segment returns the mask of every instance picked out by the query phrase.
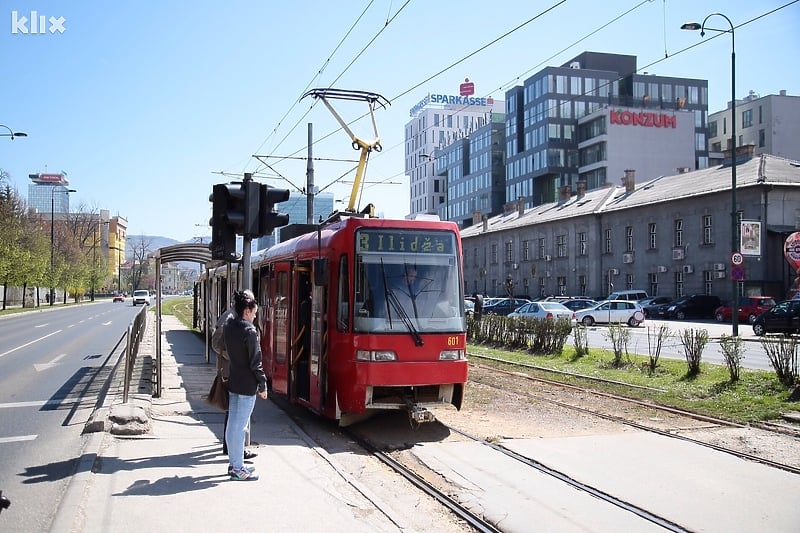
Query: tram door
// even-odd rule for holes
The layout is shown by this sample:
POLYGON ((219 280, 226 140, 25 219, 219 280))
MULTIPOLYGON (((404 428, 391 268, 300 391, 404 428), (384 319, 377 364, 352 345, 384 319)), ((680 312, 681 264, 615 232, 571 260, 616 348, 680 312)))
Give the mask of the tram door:
POLYGON ((292 389, 292 396, 306 402, 310 401, 311 353, 312 301, 311 266, 309 262, 299 262, 295 268, 296 308, 297 313, 294 323, 292 339, 292 370, 291 375, 293 384, 292 389))
POLYGON ((291 326, 292 315, 290 311, 292 307, 291 278, 291 263, 276 263, 274 267, 274 284, 271 292, 272 304, 272 359, 271 363, 272 379, 272 387, 274 391, 289 395, 288 371, 291 360, 290 356, 291 326))

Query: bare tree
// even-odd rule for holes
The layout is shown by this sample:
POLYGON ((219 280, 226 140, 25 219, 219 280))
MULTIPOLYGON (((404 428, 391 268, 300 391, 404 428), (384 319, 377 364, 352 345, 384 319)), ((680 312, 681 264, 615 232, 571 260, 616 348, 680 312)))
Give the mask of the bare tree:
POLYGON ((150 288, 154 288, 154 284, 152 279, 151 266, 150 267, 153 242, 151 239, 145 236, 139 236, 128 240, 132 253, 132 264, 130 273, 132 289, 150 288))

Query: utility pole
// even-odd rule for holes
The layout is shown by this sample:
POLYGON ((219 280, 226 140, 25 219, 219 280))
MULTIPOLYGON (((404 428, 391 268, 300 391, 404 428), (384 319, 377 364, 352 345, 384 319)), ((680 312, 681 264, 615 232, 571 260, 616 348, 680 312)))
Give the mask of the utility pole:
POLYGON ((308 122, 308 146, 307 169, 306 199, 307 203, 307 224, 314 224, 314 171, 312 154, 313 142, 313 124, 308 122))

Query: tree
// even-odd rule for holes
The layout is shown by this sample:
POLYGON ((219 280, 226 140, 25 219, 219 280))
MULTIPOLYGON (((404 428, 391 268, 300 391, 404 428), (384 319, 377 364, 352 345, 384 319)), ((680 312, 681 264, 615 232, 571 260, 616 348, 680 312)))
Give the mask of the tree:
POLYGON ((145 237, 138 237, 130 240, 132 255, 132 260, 130 272, 130 278, 132 289, 155 289, 153 275, 150 268, 152 249, 152 240, 145 237))

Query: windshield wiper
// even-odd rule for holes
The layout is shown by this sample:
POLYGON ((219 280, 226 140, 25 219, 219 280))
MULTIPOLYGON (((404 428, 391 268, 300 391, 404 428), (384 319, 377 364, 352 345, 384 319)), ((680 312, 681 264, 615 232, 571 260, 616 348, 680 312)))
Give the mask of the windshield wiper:
MULTIPOLYGON (((395 310, 403 323, 409 331, 413 338, 416 346, 423 346, 424 343, 418 331, 415 327, 412 320, 409 316, 392 289, 387 289, 386 294, 386 299, 388 304, 395 308, 395 310)), ((391 325, 391 319, 390 321, 390 327, 391 325)))

